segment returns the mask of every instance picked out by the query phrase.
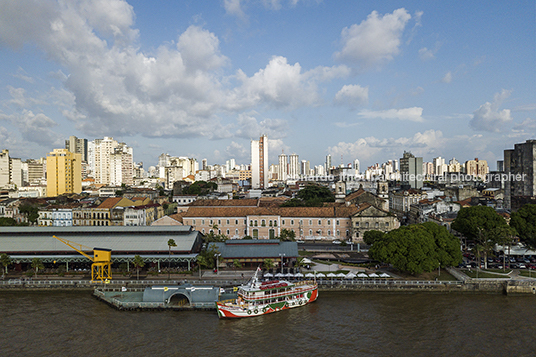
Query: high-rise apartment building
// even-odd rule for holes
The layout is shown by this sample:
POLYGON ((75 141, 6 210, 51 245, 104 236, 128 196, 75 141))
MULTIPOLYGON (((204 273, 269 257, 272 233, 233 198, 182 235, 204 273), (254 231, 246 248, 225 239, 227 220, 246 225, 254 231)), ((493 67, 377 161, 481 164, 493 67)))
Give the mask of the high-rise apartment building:
POLYGON ((402 182, 409 185, 412 188, 417 189, 421 189, 423 186, 423 157, 416 157, 410 152, 405 151, 402 158, 400 160, 400 170, 402 178, 402 182))
POLYGON ((305 176, 307 176, 311 175, 310 162, 307 160, 302 160, 301 163, 300 173, 305 176))
POLYGON ((536 140, 528 140, 524 143, 515 144, 513 150, 504 150, 504 172, 507 176, 505 183, 505 207, 514 211, 520 208, 523 204, 528 202, 533 203, 536 198, 536 140))
POLYGON ((486 175, 487 175, 489 171, 488 169, 488 165, 486 160, 480 160, 477 158, 473 159, 475 160, 470 160, 466 161, 465 166, 465 174, 470 175, 484 179, 486 175))
POLYGON ((95 162, 94 169, 94 176, 96 183, 100 184, 120 186, 123 183, 127 185, 132 185, 134 172, 133 167, 133 149, 124 143, 120 143, 109 137, 104 137, 104 139, 96 139, 94 142, 94 158, 95 162))
POLYGON ((288 170, 288 159, 287 155, 282 152, 278 157, 278 163, 277 167, 278 171, 277 172, 278 176, 278 180, 283 181, 287 180, 288 170))
POLYGON ((458 160, 454 158, 452 158, 449 162, 448 166, 447 167, 447 171, 450 173, 458 173, 462 171, 462 167, 458 160))
POLYGON ((65 140, 65 149, 73 153, 77 153, 81 154, 82 161, 87 162, 88 162, 88 140, 86 139, 82 139, 78 138, 75 136, 70 136, 69 139, 65 140))
POLYGON ((298 155, 294 153, 290 155, 289 156, 289 169, 288 173, 290 178, 293 179, 297 179, 299 176, 300 172, 300 168, 299 155, 298 155))
POLYGON ((269 178, 269 174, 268 151, 268 139, 266 135, 262 135, 259 140, 251 140, 251 171, 252 175, 251 180, 251 184, 253 189, 263 189, 268 187, 269 178))
POLYGON ((10 188, 21 187, 23 183, 22 176, 23 178, 22 169, 22 162, 20 158, 13 158, 9 156, 9 150, 5 149, 0 154, 0 188, 10 188))
POLYGON ((81 193, 82 189, 81 182, 81 154, 73 153, 65 149, 54 149, 54 151, 48 154, 46 159, 47 175, 47 197, 53 197, 67 193, 81 193))
POLYGON ((326 157, 325 166, 325 173, 328 174, 329 174, 332 166, 332 158, 330 154, 329 153, 326 157))

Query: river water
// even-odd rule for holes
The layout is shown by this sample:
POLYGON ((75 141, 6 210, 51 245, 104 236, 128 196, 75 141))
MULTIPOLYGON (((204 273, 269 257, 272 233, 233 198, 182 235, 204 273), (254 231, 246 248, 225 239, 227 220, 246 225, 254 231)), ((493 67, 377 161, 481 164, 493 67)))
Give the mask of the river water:
POLYGON ((494 295, 409 293, 349 293, 321 292, 317 301, 304 307, 259 317, 233 320, 219 320, 215 311, 118 311, 93 298, 88 291, 20 292, 0 291, 0 356, 192 356, 532 356, 536 355, 536 297, 494 295))

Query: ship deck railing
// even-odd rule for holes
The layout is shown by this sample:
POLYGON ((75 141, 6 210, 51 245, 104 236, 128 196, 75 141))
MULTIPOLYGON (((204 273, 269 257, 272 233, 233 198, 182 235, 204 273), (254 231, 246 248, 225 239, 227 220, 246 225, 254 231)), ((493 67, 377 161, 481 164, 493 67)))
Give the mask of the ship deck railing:
MULTIPOLYGON (((276 290, 279 292, 277 293, 258 296, 246 296, 242 295, 242 298, 247 301, 256 301, 265 300, 286 296, 290 296, 299 294, 307 292, 315 289, 317 285, 307 284, 307 287, 303 288, 299 288, 288 291, 276 290)), ((267 291, 266 289, 262 292, 267 291)), ((306 285, 306 284, 302 284, 302 285, 306 285)))

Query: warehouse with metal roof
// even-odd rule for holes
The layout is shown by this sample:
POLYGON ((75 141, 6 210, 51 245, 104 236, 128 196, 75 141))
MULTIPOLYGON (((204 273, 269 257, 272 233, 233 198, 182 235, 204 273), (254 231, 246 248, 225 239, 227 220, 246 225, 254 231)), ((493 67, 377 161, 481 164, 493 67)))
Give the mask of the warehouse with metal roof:
POLYGON ((75 250, 53 236, 56 236, 83 247, 82 251, 91 251, 95 248, 108 249, 112 251, 112 262, 117 263, 131 262, 135 255, 139 255, 146 261, 154 263, 160 266, 161 262, 187 263, 189 270, 191 262, 195 260, 202 247, 202 236, 200 232, 193 230, 191 226, 109 226, 105 227, 93 226, 75 226, 73 227, 3 227, 0 231, 0 253, 7 253, 16 264, 31 262, 33 258, 39 258, 45 263, 73 263, 88 262, 88 259, 75 250), (167 242, 171 239, 175 240, 176 246, 170 248, 167 242))
POLYGON ((244 267, 253 267, 263 263, 267 259, 271 259, 277 266, 280 261, 285 266, 292 266, 296 261, 299 255, 298 250, 298 246, 296 242, 281 241, 276 239, 265 239, 261 240, 244 239, 240 240, 228 240, 224 242, 215 242, 210 245, 215 245, 218 251, 221 255, 220 261, 232 266, 233 260, 238 260, 244 267))

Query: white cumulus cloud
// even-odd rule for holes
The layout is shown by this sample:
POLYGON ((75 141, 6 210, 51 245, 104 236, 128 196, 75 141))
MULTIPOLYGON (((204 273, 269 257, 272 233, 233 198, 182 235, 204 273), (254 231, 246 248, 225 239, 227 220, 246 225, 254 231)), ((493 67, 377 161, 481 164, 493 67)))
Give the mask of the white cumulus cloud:
POLYGON ((503 89, 500 93, 496 93, 492 102, 487 102, 479 107, 480 108, 473 113, 473 117, 469 123, 472 129, 480 131, 500 132, 503 124, 513 120, 509 109, 498 110, 504 101, 510 96, 511 92, 503 89))
POLYGON ((355 24, 342 30, 341 36, 342 50, 335 53, 335 58, 346 63, 363 67, 368 67, 381 64, 386 61, 392 60, 400 51, 401 36, 407 23, 412 17, 404 8, 400 8, 389 14, 382 16, 374 11, 363 21, 359 25, 355 24))
POLYGON ((345 104, 349 105, 353 107, 363 105, 368 103, 368 87, 362 87, 358 85, 344 85, 337 93, 335 96, 335 102, 338 103, 345 104))

